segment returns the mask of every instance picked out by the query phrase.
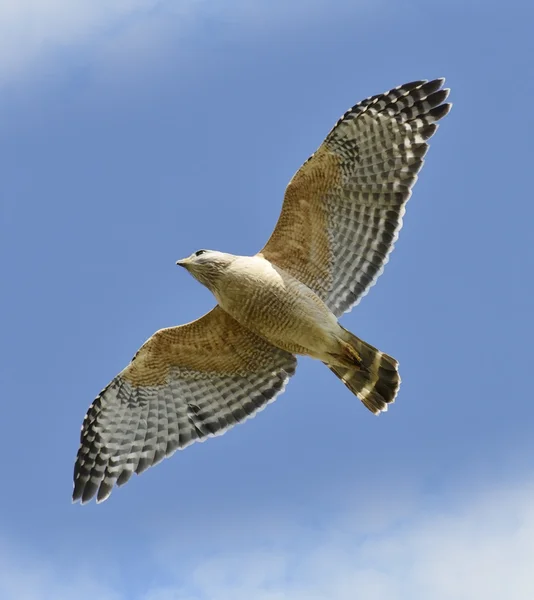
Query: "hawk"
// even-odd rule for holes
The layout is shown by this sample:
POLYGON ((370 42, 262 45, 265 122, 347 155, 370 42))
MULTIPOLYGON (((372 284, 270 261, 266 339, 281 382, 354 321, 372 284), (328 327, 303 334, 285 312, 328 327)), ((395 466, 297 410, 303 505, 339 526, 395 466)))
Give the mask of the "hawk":
POLYGON ((134 472, 138 474, 187 445, 219 434, 259 412, 281 392, 296 369, 296 355, 306 355, 322 361, 375 415, 386 410, 397 394, 400 383, 397 361, 352 334, 339 324, 337 318, 363 298, 384 267, 401 227, 406 204, 428 148, 428 140, 437 130, 437 122, 450 111, 443 79, 415 81, 361 101, 342 116, 315 153, 300 168, 287 186, 280 217, 268 242, 256 256, 239 256, 203 249, 177 263, 213 292, 218 306, 194 322, 158 331, 141 346, 129 365, 100 392, 84 418, 74 474, 73 501, 87 502, 96 494, 98 503, 108 498, 114 485, 124 485, 134 472))

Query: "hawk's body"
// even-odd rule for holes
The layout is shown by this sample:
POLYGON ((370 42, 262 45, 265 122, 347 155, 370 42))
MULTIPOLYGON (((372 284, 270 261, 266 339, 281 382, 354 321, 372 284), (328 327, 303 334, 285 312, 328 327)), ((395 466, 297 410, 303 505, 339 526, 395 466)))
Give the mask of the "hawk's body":
POLYGON ((85 416, 75 469, 73 500, 89 501, 96 493, 98 502, 106 499, 114 487, 189 444, 223 432, 261 410, 280 393, 295 370, 298 353, 322 360, 371 411, 378 413, 394 400, 400 385, 397 362, 344 329, 336 319, 363 297, 382 271, 400 229, 405 207, 428 147, 427 140, 437 131, 436 122, 448 113, 451 105, 443 103, 449 92, 441 88, 444 80, 412 82, 358 103, 341 118, 312 157, 305 162, 288 185, 280 218, 266 246, 254 257, 236 256, 214 251, 200 251, 178 263, 212 291, 219 305, 193 323, 158 331, 141 347, 130 364, 98 395, 85 416))
POLYGON ((234 258, 212 289, 220 307, 241 324, 278 347, 292 353, 306 355, 322 360, 328 360, 328 352, 335 352, 338 348, 342 330, 336 318, 326 305, 311 289, 283 270, 261 256, 248 257, 239 256, 234 258))

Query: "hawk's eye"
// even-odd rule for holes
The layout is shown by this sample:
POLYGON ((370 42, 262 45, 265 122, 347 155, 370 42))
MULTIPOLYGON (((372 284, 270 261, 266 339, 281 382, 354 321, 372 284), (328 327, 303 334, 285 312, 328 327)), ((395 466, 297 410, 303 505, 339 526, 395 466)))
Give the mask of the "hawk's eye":
POLYGON ((200 250, 199 250, 195 252, 195 256, 201 256, 201 255, 206 253, 207 251, 202 249, 200 250))

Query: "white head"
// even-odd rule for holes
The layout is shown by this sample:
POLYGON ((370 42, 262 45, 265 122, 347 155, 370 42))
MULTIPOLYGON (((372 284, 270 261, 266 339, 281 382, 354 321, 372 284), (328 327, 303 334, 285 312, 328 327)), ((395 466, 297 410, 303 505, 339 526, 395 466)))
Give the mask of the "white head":
POLYGON ((210 289, 213 289, 219 279, 224 273, 227 268, 233 261, 236 257, 234 255, 213 250, 198 250, 186 259, 177 260, 176 264, 187 269, 198 281, 210 289))

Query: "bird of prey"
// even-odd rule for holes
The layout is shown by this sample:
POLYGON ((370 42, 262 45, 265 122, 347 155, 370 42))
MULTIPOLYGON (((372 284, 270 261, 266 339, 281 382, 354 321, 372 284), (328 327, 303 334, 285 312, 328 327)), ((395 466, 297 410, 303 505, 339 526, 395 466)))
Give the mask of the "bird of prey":
POLYGON ((361 101, 342 116, 314 154, 300 168, 287 186, 280 217, 268 242, 256 256, 238 256, 211 250, 200 250, 177 263, 211 291, 218 303, 213 310, 192 323, 159 330, 143 344, 128 366, 100 392, 84 418, 74 474, 73 501, 88 502, 96 493, 98 503, 108 498, 114 485, 125 484, 134 472, 138 474, 187 445, 220 434, 257 413, 282 392, 297 365, 296 355, 306 355, 322 361, 375 415, 385 410, 394 400, 400 385, 397 361, 352 334, 338 323, 338 317, 358 302, 382 272, 401 226, 406 204, 428 148, 428 140, 437 130, 437 122, 450 111, 443 79, 415 81, 361 101))

